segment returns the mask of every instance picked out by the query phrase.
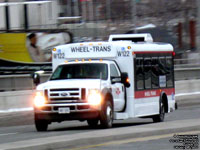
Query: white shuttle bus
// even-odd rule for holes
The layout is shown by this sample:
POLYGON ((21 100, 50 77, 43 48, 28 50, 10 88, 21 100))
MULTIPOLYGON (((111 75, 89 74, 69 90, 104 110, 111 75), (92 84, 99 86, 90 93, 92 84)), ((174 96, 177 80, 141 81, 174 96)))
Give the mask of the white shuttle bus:
MULTIPOLYGON (((148 118, 152 118, 154 122, 160 122, 164 121, 165 113, 172 112, 175 108, 174 66, 173 65, 174 50, 172 45, 165 43, 158 43, 154 42, 150 34, 131 34, 129 35, 111 35, 108 42, 94 42, 76 43, 58 46, 54 48, 52 52, 53 72, 48 81, 37 86, 34 101, 35 124, 37 131, 46 131, 50 123, 55 122, 61 122, 67 120, 74 120, 87 121, 89 126, 93 127, 97 126, 99 122, 105 128, 111 128, 114 120, 120 120, 137 117, 148 118)), ((38 82, 38 77, 36 74, 34 81, 38 82)))

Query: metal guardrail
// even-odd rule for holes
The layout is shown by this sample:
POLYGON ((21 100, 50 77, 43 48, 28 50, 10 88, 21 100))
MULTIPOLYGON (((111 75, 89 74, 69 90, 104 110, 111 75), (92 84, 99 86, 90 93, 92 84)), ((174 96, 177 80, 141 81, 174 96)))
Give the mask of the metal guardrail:
POLYGON ((195 63, 200 64, 200 58, 185 58, 181 59, 174 59, 175 64, 182 64, 191 63, 195 63))
POLYGON ((51 74, 52 68, 52 63, 48 62, 38 63, 26 63, 11 61, 6 60, 2 59, 0 59, 0 75, 4 75, 21 74, 31 74, 36 71, 40 70, 44 70, 46 72, 50 72, 51 74))
POLYGON ((200 58, 197 58, 193 59, 174 59, 174 64, 175 68, 200 68, 200 58))
MULTIPOLYGON (((24 90, 30 90, 35 89, 35 84, 34 86, 32 78, 30 74, 26 74, 22 75, 4 75, 0 76, 0 92, 7 91, 24 90)), ((195 67, 197 68, 175 68, 175 79, 176 81, 181 80, 200 79, 200 67, 195 67)), ((47 81, 50 75, 51 74, 45 74, 41 75, 41 83, 47 81)))

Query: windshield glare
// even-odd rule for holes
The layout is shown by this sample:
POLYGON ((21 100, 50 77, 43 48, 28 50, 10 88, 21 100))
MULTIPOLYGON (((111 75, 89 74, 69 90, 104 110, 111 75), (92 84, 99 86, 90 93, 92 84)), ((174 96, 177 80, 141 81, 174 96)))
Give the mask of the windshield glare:
POLYGON ((102 76, 101 79, 106 80, 108 75, 108 73, 107 64, 91 63, 93 64, 89 63, 91 64, 76 64, 62 65, 57 68, 51 77, 50 80, 70 79, 84 79, 88 78, 95 79, 100 79, 100 75, 102 76))

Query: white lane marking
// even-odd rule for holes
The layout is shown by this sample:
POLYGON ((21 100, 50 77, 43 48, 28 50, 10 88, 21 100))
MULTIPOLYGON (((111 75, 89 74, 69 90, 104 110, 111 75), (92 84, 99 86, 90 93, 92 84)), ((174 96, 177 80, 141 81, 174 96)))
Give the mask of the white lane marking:
POLYGON ((0 134, 0 136, 5 136, 10 135, 19 134, 17 132, 15 133, 10 133, 0 134))
POLYGON ((32 111, 33 109, 33 107, 29 107, 27 108, 14 108, 6 110, 0 110, 0 113, 5 113, 18 112, 28 111, 32 111))

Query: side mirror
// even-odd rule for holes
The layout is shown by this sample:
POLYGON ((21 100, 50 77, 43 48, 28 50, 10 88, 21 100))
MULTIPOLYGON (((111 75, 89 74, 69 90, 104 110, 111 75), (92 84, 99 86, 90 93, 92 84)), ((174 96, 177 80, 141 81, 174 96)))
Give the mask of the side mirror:
POLYGON ((32 75, 33 83, 37 86, 39 83, 40 85, 40 74, 44 74, 45 72, 42 70, 41 70, 34 72, 32 75))
POLYGON ((117 83, 121 83, 121 78, 119 77, 111 77, 111 82, 112 84, 117 83))
POLYGON ((128 73, 124 72, 122 72, 121 75, 121 81, 125 86, 126 87, 130 87, 130 81, 129 83, 128 73))
POLYGON ((38 73, 34 73, 32 77, 33 79, 33 83, 37 86, 39 83, 40 85, 40 75, 38 73))

